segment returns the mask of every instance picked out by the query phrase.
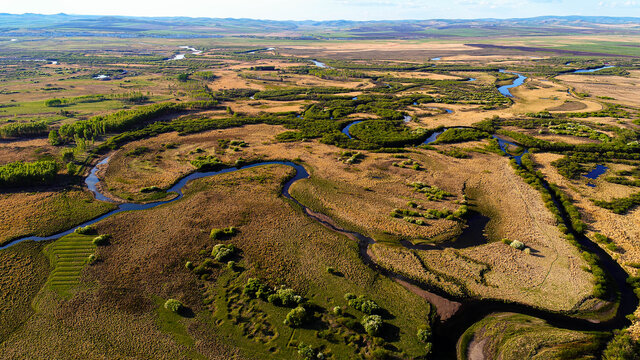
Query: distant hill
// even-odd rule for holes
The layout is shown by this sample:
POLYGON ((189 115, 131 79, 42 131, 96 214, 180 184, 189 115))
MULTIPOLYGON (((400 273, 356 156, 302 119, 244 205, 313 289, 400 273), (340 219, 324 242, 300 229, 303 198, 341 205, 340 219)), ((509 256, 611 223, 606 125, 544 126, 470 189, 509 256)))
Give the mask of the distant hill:
POLYGON ((1 13, 0 18, 0 30, 5 37, 36 36, 81 36, 158 37, 200 37, 266 35, 282 37, 325 38, 381 38, 471 37, 490 35, 498 29, 503 35, 541 35, 574 33, 579 34, 605 33, 618 34, 640 33, 640 17, 561 16, 548 16, 529 18, 505 19, 443 19, 388 21, 352 21, 344 20, 322 21, 284 21, 220 18, 158 17, 101 16, 57 14, 53 15, 29 14, 11 14, 1 13))

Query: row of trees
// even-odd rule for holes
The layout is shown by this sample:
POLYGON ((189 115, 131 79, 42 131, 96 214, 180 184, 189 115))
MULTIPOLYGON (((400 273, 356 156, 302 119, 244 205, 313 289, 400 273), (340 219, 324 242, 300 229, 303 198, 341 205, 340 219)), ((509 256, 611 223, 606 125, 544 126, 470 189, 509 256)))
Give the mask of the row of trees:
POLYGON ((0 127, 0 137, 4 138, 13 137, 32 137, 41 136, 47 134, 49 127, 45 121, 38 121, 40 122, 16 123, 11 123, 4 125, 0 127))
POLYGON ((48 184, 54 181, 58 170, 57 162, 45 160, 46 161, 25 162, 19 161, 0 166, 0 187, 12 187, 28 185, 35 185, 48 184))
POLYGON ((90 119, 78 121, 74 123, 61 126, 58 130, 53 130, 49 137, 52 144, 58 144, 78 139, 89 140, 109 132, 117 132, 127 130, 146 122, 157 118, 164 115, 173 114, 188 110, 212 108, 218 104, 214 101, 200 102, 176 103, 169 102, 156 104, 145 106, 130 110, 122 110, 115 113, 102 116, 95 116, 90 119))

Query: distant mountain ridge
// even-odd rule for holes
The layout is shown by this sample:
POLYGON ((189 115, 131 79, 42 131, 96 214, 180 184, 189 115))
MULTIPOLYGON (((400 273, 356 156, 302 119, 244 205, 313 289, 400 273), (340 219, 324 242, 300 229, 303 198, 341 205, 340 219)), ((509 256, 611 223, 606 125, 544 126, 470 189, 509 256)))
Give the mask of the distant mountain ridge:
POLYGON ((321 21, 308 20, 302 21, 285 21, 229 18, 183 17, 146 17, 56 14, 52 15, 32 14, 14 14, 0 13, 0 36, 73 36, 80 35, 186 37, 200 37, 234 35, 254 35, 277 34, 283 36, 332 37, 333 33, 341 33, 341 38, 384 38, 388 37, 405 38, 437 37, 444 36, 473 36, 472 30, 510 29, 514 34, 529 35, 543 35, 557 31, 583 33, 640 33, 640 17, 572 16, 544 16, 528 18, 498 19, 445 19, 370 21, 337 20, 321 21))

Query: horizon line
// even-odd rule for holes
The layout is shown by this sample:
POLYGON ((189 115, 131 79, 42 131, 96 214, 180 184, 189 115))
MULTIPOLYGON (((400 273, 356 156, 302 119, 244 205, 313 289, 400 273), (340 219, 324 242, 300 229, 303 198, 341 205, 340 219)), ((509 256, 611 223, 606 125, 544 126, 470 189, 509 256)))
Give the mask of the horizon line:
POLYGON ((19 13, 14 13, 0 12, 0 16, 4 15, 17 16, 35 15, 40 16, 47 16, 106 17, 139 18, 154 19, 172 18, 197 19, 226 20, 245 20, 262 21, 285 22, 327 22, 340 21, 361 23, 372 22, 432 21, 454 20, 462 21, 521 20, 544 18, 596 18, 619 19, 626 19, 640 21, 640 16, 619 16, 597 15, 543 15, 528 17, 507 17, 503 18, 497 17, 475 18, 426 18, 422 19, 418 18, 394 19, 362 20, 354 20, 345 18, 325 19, 321 20, 307 19, 300 20, 288 19, 283 19, 279 20, 266 18, 211 17, 207 16, 188 16, 184 15, 174 16, 154 16, 134 15, 112 14, 76 14, 60 12, 61 13, 35 13, 31 12, 19 13))

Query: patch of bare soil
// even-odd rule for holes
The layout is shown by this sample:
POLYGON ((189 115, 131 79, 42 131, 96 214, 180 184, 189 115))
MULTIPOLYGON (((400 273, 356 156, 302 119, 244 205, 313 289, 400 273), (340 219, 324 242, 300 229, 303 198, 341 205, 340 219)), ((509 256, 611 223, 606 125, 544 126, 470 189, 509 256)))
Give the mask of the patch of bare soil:
POLYGON ((478 333, 476 333, 471 341, 468 346, 468 352, 467 356, 468 360, 483 360, 487 359, 486 354, 485 356, 484 348, 488 341, 487 337, 479 339, 480 337, 478 333))
POLYGON ((565 103, 559 106, 554 107, 546 109, 549 111, 574 111, 583 110, 587 108, 587 105, 581 102, 577 101, 566 101, 565 103))

